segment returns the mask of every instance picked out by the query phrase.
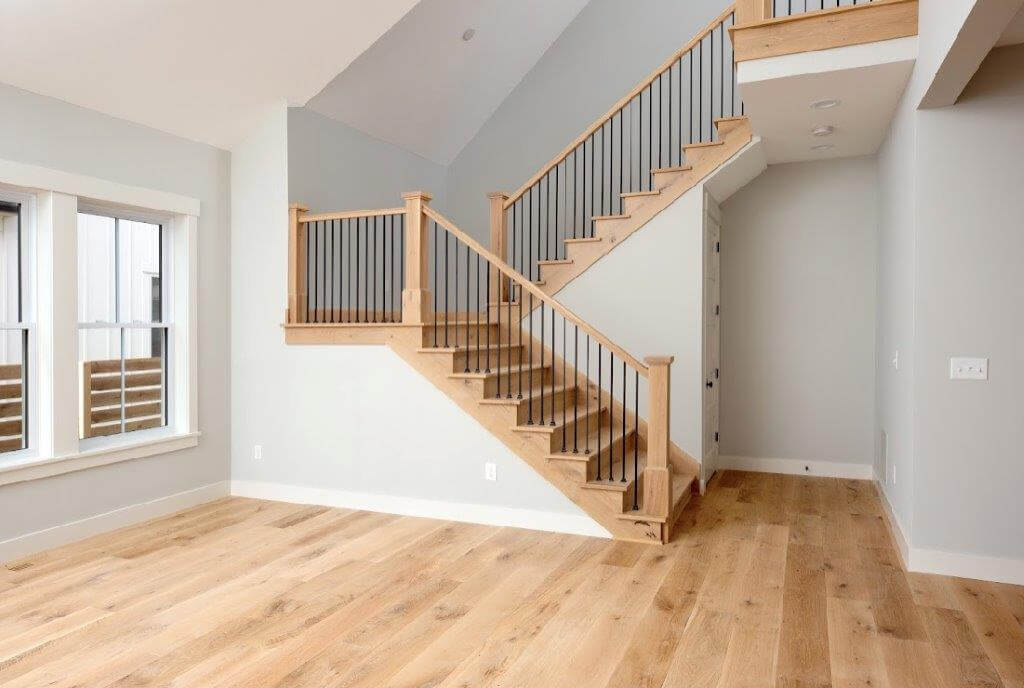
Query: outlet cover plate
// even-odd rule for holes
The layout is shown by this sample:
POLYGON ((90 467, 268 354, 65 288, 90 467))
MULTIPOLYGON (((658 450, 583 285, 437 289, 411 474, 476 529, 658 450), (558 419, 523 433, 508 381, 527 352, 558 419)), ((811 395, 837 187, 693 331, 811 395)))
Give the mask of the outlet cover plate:
POLYGON ((950 379, 971 380, 988 380, 988 358, 966 357, 954 357, 950 359, 950 379))

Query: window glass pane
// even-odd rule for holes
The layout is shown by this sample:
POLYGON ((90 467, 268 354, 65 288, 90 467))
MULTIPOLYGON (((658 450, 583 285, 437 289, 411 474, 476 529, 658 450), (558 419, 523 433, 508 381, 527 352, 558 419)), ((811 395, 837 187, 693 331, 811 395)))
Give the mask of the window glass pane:
POLYGON ((160 289, 161 265, 160 238, 160 225, 136 221, 120 220, 118 229, 119 259, 120 318, 121 322, 160 322, 162 309, 160 289))
POLYGON ((0 322, 7 323, 21 322, 21 267, 20 262, 21 234, 20 207, 16 204, 0 202, 0 322))
POLYGON ((115 219, 110 217, 78 213, 78 299, 79 323, 116 322, 115 241, 115 219))
POLYGON ((126 383, 125 430, 130 431, 158 427, 166 425, 166 384, 164 346, 166 334, 166 328, 140 328, 125 330, 125 359, 126 383))
POLYGON ((84 438, 122 433, 122 409, 121 328, 80 329, 79 336, 79 387, 81 391, 80 437, 84 438))
POLYGON ((25 362, 24 357, 27 335, 26 330, 0 330, 0 452, 19 450, 26 446, 26 431, 27 425, 24 411, 26 407, 24 394, 25 386, 25 362))

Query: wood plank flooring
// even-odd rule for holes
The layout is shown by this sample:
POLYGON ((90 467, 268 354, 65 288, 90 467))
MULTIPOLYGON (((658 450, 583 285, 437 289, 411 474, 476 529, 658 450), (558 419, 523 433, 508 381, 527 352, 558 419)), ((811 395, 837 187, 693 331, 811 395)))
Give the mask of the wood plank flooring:
POLYGON ((675 541, 663 547, 320 507, 231 498, 43 553, 0 568, 0 684, 6 688, 172 686, 457 688, 582 687, 986 688, 1024 688, 1024 587, 902 572, 891 544, 876 496, 869 482, 730 472, 715 477, 706 497, 693 499, 681 518, 675 541))

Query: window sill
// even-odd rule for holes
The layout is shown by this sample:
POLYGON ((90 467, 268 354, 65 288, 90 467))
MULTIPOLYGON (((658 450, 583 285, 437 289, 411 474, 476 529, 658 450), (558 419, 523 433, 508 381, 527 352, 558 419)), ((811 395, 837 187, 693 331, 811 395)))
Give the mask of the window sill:
POLYGON ((149 435, 143 438, 133 438, 129 441, 110 442, 90 447, 70 455, 46 458, 32 457, 0 464, 0 485, 15 483, 50 477, 62 474, 175 451, 197 446, 200 432, 189 433, 149 435))

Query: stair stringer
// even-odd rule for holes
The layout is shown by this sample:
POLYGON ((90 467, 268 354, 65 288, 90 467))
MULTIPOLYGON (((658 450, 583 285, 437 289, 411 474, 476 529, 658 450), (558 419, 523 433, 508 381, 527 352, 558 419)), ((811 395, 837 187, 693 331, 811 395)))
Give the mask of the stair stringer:
POLYGON ((546 453, 537 444, 513 429, 516 424, 516 411, 509 407, 481 404, 482 394, 479 386, 472 381, 451 378, 451 359, 446 356, 421 353, 422 337, 420 330, 402 328, 404 332, 396 333, 386 343, 406 362, 431 382, 537 472, 610 533, 616 539, 653 543, 662 542, 662 525, 656 522, 623 519, 621 511, 616 512, 607 495, 597 490, 587 490, 579 478, 547 458, 546 453))
POLYGON ((718 170, 751 142, 752 137, 749 119, 744 117, 715 120, 720 140, 709 144, 694 144, 685 146, 685 166, 678 168, 667 168, 655 171, 654 189, 657 193, 627 194, 627 215, 595 220, 595 241, 566 240, 566 260, 557 264, 541 265, 539 273, 544 283, 541 288, 547 293, 553 295, 589 268, 592 264, 611 251, 623 240, 640 229, 678 198, 718 170))

